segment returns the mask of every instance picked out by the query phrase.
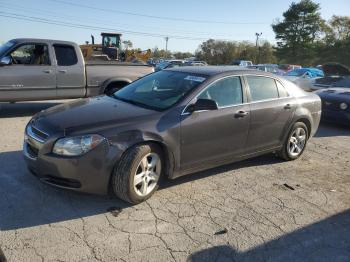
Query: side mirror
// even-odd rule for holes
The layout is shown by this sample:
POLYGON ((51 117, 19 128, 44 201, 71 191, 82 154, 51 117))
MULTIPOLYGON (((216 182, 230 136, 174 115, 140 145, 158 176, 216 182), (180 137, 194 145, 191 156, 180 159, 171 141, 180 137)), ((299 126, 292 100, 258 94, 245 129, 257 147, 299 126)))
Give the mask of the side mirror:
POLYGON ((191 105, 188 109, 189 112, 191 113, 196 111, 211 110, 216 110, 218 109, 218 105, 217 104, 214 100, 208 99, 198 99, 195 104, 191 105))
POLYGON ((9 56, 4 56, 6 57, 2 57, 0 60, 0 65, 8 65, 12 64, 12 58, 9 56))

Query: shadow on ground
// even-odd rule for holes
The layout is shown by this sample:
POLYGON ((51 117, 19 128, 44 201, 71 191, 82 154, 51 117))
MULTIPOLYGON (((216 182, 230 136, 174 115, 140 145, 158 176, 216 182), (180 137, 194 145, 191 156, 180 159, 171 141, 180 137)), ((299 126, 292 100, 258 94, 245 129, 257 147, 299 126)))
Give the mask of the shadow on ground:
POLYGON ((331 123, 325 122, 321 122, 321 124, 316 134, 315 135, 316 139, 318 137, 323 137, 342 136, 350 136, 350 126, 339 125, 331 123))
POLYGON ((31 102, 9 103, 0 103, 0 118, 7 118, 22 117, 31 116, 41 111, 62 103, 64 102, 50 101, 49 102, 45 101, 46 102, 31 102))
MULTIPOLYGON (((17 229, 41 225, 58 222, 105 213, 110 209, 121 209, 131 206, 127 203, 122 201, 111 195, 105 196, 92 195, 55 188, 41 182, 27 171, 21 151, 0 153, 0 164, 1 168, 0 173, 0 206, 2 207, 0 213, 0 230, 8 230, 17 229)), ((253 166, 268 165, 280 162, 281 161, 272 154, 232 164, 227 165, 178 178, 174 180, 166 180, 160 185, 160 190, 195 180, 201 179, 227 171, 232 170, 236 170, 248 166, 253 166)))
POLYGON ((350 261, 350 210, 343 212, 297 230, 286 234, 276 239, 274 239, 247 251, 239 252, 236 249, 229 245, 216 246, 196 252, 189 256, 188 262, 231 261, 308 261, 350 261))
MULTIPOLYGON (((0 230, 7 230, 23 228, 57 222, 104 213, 110 208, 122 209, 130 205, 112 196, 99 196, 79 193, 61 189, 57 189, 42 183, 29 173, 26 168, 21 151, 0 153, 0 196, 0 205, 2 209, 0 212, 0 230)), ((278 164, 282 161, 271 153, 260 157, 222 166, 205 171, 181 177, 174 180, 166 180, 160 186, 160 190, 165 190, 168 188, 195 180, 201 179, 221 173, 246 167, 278 164)), ((346 135, 350 131, 326 126, 321 126, 316 137, 329 136, 346 135)))

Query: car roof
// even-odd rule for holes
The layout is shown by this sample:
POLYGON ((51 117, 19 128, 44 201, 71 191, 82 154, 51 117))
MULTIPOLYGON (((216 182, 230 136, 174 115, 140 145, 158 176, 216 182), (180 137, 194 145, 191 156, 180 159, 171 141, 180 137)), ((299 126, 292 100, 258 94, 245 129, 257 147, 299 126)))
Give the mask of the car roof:
POLYGON ((15 42, 20 44, 23 43, 44 43, 57 44, 61 44, 76 45, 76 43, 68 41, 56 40, 48 39, 30 38, 16 38, 9 41, 15 41, 15 42))
POLYGON ((276 75, 258 70, 251 69, 247 68, 243 68, 239 66, 182 66, 184 67, 179 67, 168 69, 164 69, 167 71, 172 71, 188 73, 193 74, 199 74, 203 75, 212 76, 228 73, 241 74, 253 74, 269 76, 271 77, 278 78, 276 75))

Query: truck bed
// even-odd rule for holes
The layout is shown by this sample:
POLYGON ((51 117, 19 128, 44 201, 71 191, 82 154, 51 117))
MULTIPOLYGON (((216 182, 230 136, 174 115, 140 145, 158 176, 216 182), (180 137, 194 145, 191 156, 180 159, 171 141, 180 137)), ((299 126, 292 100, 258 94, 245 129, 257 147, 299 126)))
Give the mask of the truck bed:
POLYGON ((112 61, 94 60, 87 60, 86 62, 85 60, 85 65, 90 66, 102 65, 121 66, 140 66, 153 67, 143 63, 136 63, 126 62, 112 61))

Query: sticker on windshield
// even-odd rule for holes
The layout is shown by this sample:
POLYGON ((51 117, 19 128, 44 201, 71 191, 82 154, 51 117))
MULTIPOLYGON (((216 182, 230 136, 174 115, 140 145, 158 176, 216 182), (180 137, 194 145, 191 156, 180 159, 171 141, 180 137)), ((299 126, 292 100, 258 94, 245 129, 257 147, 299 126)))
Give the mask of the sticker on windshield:
POLYGON ((189 75, 185 77, 184 80, 194 81, 198 82, 202 82, 206 80, 206 78, 197 76, 193 76, 189 75))

